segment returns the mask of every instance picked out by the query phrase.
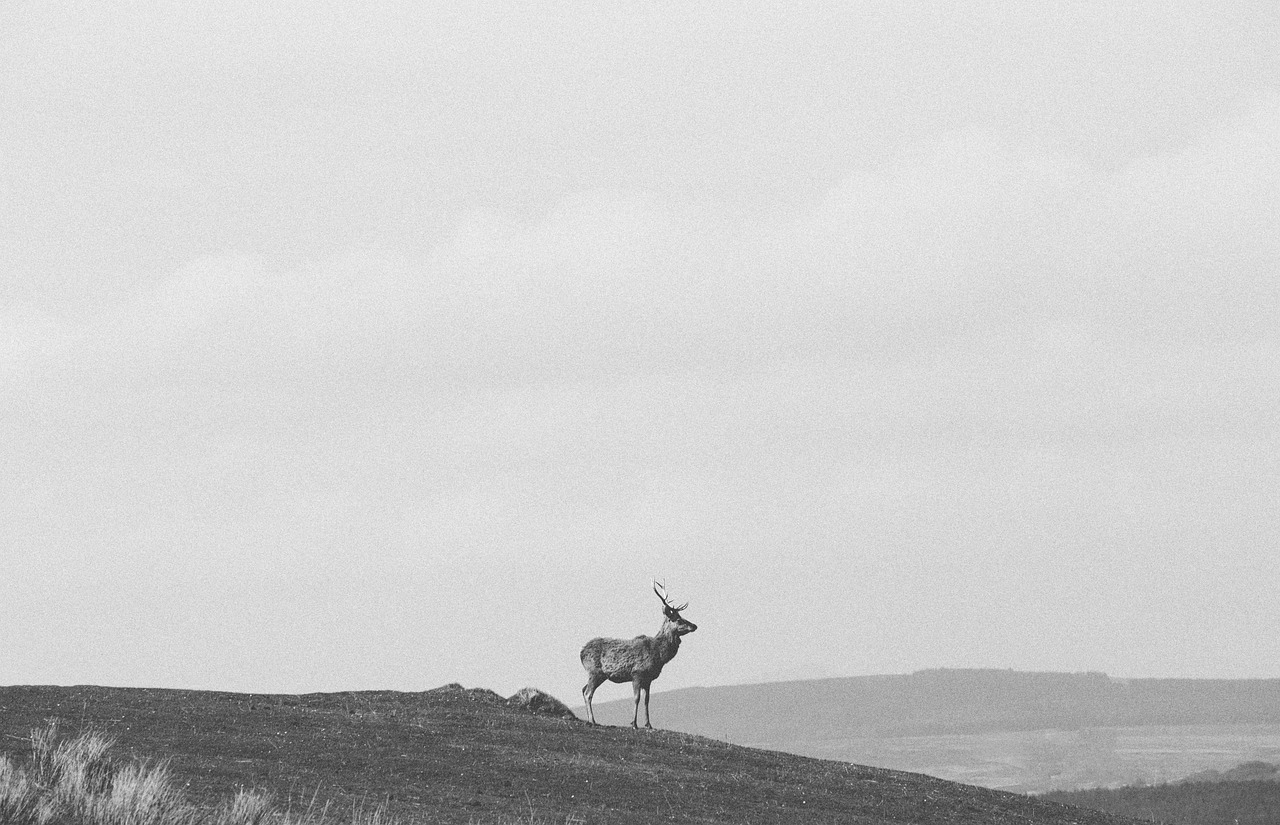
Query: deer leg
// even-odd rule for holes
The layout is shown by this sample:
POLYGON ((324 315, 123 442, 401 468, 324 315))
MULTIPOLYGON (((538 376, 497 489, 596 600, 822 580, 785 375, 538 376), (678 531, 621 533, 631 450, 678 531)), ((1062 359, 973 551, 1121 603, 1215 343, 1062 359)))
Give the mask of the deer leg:
POLYGON ((638 729, 638 716, 641 698, 642 687, 638 679, 633 681, 633 688, 635 708, 632 725, 633 729, 638 729))
POLYGON ((592 725, 596 725, 597 723, 594 717, 592 702, 593 695, 598 686, 602 683, 603 679, 595 674, 591 674, 586 685, 583 686, 582 692, 588 715, 588 720, 592 725))
POLYGON ((644 697, 644 706, 646 717, 646 723, 645 727, 648 729, 652 729, 649 712, 650 685, 646 685, 643 689, 644 697))

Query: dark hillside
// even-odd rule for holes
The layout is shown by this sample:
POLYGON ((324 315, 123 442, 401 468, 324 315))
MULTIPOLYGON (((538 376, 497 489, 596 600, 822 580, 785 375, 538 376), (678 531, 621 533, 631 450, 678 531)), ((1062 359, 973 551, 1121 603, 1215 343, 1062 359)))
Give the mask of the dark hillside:
POLYGON ((1054 793, 1046 794, 1045 798, 1146 820, 1175 825, 1273 825, 1280 822, 1280 782, 1256 781, 1238 781, 1193 782, 1054 793))
POLYGON ((292 696, 92 687, 0 687, 0 751, 23 759, 28 732, 56 716, 67 735, 92 727, 117 738, 123 754, 171 760, 174 774, 196 797, 213 801, 239 786, 266 788, 285 798, 330 801, 339 808, 383 802, 406 822, 492 822, 529 815, 555 822, 822 823, 1028 823, 1098 825, 1121 822, 1107 814, 911 774, 740 747, 687 734, 590 727, 578 720, 542 715, 509 704, 492 692, 451 687, 421 693, 369 692, 292 696))

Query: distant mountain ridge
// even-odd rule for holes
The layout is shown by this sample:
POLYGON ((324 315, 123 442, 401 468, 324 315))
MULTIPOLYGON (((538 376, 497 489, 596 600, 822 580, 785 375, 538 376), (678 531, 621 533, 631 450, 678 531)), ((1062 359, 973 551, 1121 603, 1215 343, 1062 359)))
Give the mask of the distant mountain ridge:
MULTIPOLYGON (((1207 724, 1280 724, 1280 679, 1113 678, 1099 672, 1067 673, 980 669, 931 669, 909 674, 836 678, 708 688, 688 688, 654 694, 652 705, 655 723, 663 727, 722 738, 741 743, 778 746, 797 741, 811 742, 854 737, 928 736, 1026 730, 1207 724)), ((613 725, 630 721, 631 698, 605 702, 596 701, 597 718, 613 725)))
POLYGON ((1196 784, 1230 782, 1245 782, 1262 781, 1275 782, 1280 781, 1280 764, 1265 762, 1258 759, 1240 764, 1226 770, 1207 770, 1193 773, 1178 782, 1188 784, 1196 784))

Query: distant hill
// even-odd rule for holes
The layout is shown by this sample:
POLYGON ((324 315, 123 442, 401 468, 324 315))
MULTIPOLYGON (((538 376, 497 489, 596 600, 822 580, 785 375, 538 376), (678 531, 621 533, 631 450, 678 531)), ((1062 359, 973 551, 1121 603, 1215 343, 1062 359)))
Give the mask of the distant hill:
POLYGON ((1180 782, 1187 783, 1245 782, 1258 781, 1280 781, 1280 764, 1258 761, 1250 761, 1223 771, 1213 770, 1208 770, 1197 772, 1186 777, 1180 782))
POLYGON ((171 760, 173 776, 197 799, 217 800, 239 786, 272 790, 281 797, 344 809, 383 803, 407 825, 426 823, 574 822, 579 823, 949 823, 953 825, 1114 825, 1128 821, 1099 812, 912 774, 735 746, 683 733, 598 727, 558 714, 555 706, 524 693, 514 704, 489 691, 450 686, 418 694, 384 691, 293 696, 93 687, 0 687, 0 752, 21 760, 28 750, 27 733, 57 717, 68 736, 92 727, 117 738, 121 755, 171 760))
MULTIPOLYGON (((1114 679, 1100 673, 1033 673, 1002 670, 930 670, 909 674, 688 689, 655 693, 650 706, 656 725, 742 744, 923 773, 984 786, 1024 792, 1111 786, 1139 781, 1157 782, 1209 769, 1220 770, 1245 760, 1273 758, 1280 747, 1280 680, 1114 679)), ((607 686, 596 694, 597 718, 618 725, 632 718, 630 698, 601 703, 605 697, 630 694, 626 686, 607 686)))
MULTIPOLYGON (((1000 731, 1205 724, 1280 724, 1280 680, 1115 679, 1101 673, 1062 673, 975 669, 936 669, 901 675, 854 677, 707 688, 689 688, 654 694, 651 705, 655 718, 671 729, 720 737, 735 742, 780 745, 790 742, 872 736, 880 737, 967 734, 1000 731)), ((597 718, 615 724, 631 719, 631 699, 602 702, 595 703, 597 718)))
POLYGON ((1119 815, 1174 825, 1273 825, 1280 821, 1280 783, 1268 780, 1243 781, 1182 782, 1170 784, 1049 793, 1041 797, 1068 804, 1089 807, 1119 815))
POLYGON ((1044 798, 1129 816, 1182 825, 1274 825, 1280 818, 1280 765, 1263 761, 1250 761, 1222 771, 1212 770, 1198 772, 1172 783, 1044 794, 1044 798))

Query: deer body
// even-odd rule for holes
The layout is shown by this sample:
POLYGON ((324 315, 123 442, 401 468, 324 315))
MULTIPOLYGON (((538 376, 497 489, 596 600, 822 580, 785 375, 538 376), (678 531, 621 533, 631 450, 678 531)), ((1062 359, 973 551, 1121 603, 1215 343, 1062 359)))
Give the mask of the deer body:
POLYGON ((629 640, 600 637, 589 640, 581 650, 580 659, 588 677, 583 693, 590 723, 596 724, 592 706, 592 697, 597 687, 607 681, 618 683, 632 682, 635 700, 632 726, 638 728, 638 713, 642 696, 646 715, 646 728, 652 728, 648 709, 650 685, 660 674, 663 668, 678 652, 682 636, 697 629, 696 625, 682 618, 678 612, 688 606, 672 607, 655 585, 655 591, 664 604, 664 621, 658 633, 651 637, 642 635, 629 640))

